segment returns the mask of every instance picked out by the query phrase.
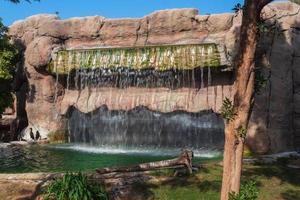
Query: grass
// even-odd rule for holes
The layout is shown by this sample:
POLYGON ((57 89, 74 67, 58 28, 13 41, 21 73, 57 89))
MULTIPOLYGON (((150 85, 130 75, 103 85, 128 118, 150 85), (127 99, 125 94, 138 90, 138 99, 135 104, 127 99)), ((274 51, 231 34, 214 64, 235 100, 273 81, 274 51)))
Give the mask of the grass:
POLYGON ((63 177, 57 178, 50 183, 45 191, 44 195, 44 199, 47 200, 107 200, 108 198, 101 185, 95 184, 97 183, 92 183, 88 181, 88 177, 86 175, 79 172, 80 173, 66 173, 63 177))
MULTIPOLYGON (((218 200, 220 195, 222 171, 222 167, 216 163, 209 163, 198 172, 191 176, 185 177, 173 177, 171 172, 166 171, 158 172, 155 175, 159 181, 149 184, 143 186, 139 185, 135 186, 137 190, 144 194, 144 199, 167 200, 218 200)), ((300 171, 287 168, 281 163, 273 165, 244 165, 242 180, 246 181, 252 179, 256 181, 259 190, 258 199, 261 200, 300 200, 300 171)))

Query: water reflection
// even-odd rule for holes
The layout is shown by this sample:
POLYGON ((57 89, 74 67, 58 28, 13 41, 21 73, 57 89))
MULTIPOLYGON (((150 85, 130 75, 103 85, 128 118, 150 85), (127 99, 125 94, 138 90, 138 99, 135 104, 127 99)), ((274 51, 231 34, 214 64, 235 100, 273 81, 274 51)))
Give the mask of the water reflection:
MULTIPOLYGON (((138 148, 132 154, 125 150, 121 151, 103 151, 98 147, 94 147, 89 149, 70 144, 68 145, 40 145, 22 146, 12 145, 6 146, 0 144, 0 173, 14 173, 37 172, 48 172, 71 171, 90 171, 99 168, 111 166, 121 166, 140 163, 155 161, 172 158, 177 154, 170 155, 172 154, 164 154, 165 150, 151 150, 144 152, 139 152, 138 148), (99 151, 94 151, 95 148, 99 151)), ((195 162, 204 162, 213 159, 220 159, 219 154, 210 154, 214 156, 199 157, 195 159, 195 162)))
MULTIPOLYGON (((7 148, 0 148, 0 172, 5 171, 10 172, 27 172, 31 171, 34 172, 38 171, 42 172, 43 171, 47 171, 52 168, 59 168, 59 166, 62 166, 64 155, 60 152, 52 152, 47 148, 43 148, 37 145, 24 147, 16 146, 11 146, 7 148)), ((63 168, 60 169, 63 170, 63 168)))

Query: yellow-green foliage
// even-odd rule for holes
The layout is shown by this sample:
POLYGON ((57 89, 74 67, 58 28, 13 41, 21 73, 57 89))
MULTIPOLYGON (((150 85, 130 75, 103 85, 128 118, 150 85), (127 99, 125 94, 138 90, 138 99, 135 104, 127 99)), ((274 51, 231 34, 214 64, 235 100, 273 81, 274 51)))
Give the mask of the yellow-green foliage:
POLYGON ((232 101, 226 97, 223 101, 222 106, 220 112, 222 116, 222 117, 228 121, 230 121, 234 119, 237 114, 234 109, 234 106, 232 101))
POLYGON ((63 143, 67 142, 68 138, 67 132, 64 130, 60 130, 58 131, 54 131, 49 133, 48 136, 50 143, 63 143))
POLYGON ((247 134, 247 128, 243 127, 244 126, 240 126, 240 127, 236 129, 236 136, 241 138, 244 139, 246 138, 247 134))
POLYGON ((57 53, 53 63, 48 66, 50 72, 57 72, 61 74, 65 74, 75 68, 106 68, 129 67, 135 69, 153 68, 160 71, 171 69, 193 69, 197 67, 216 67, 220 66, 220 55, 217 46, 214 44, 197 44, 193 45, 184 45, 162 46, 154 46, 130 48, 107 48, 83 50, 64 50, 57 53))
MULTIPOLYGON (((0 78, 6 79, 10 79, 14 76, 12 75, 14 68, 14 64, 11 63, 13 63, 15 59, 15 55, 16 55, 14 51, 8 50, 4 50, 0 52, 0 78)), ((1 42, 3 42, 2 40, 1 42)))

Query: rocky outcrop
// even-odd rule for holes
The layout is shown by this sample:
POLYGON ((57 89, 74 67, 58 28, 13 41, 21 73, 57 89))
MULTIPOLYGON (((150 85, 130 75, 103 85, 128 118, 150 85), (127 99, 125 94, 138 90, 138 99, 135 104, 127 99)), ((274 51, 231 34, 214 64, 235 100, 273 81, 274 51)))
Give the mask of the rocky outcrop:
MULTIPOLYGON (((234 16, 230 14, 206 16, 200 16, 196 9, 171 10, 159 11, 140 19, 108 19, 96 16, 95 17, 75 18, 64 20, 59 20, 55 15, 38 15, 27 18, 23 21, 15 22, 10 28, 10 34, 15 42, 24 47, 25 64, 24 65, 28 75, 28 83, 29 91, 27 97, 26 107, 29 123, 36 127, 40 127, 48 130, 53 131, 63 128, 64 124, 61 120, 61 115, 67 111, 68 107, 75 104, 81 111, 90 111, 91 107, 87 110, 86 105, 83 101, 91 97, 91 100, 98 97, 99 93, 93 93, 73 91, 65 91, 62 85, 55 83, 55 77, 51 76, 46 70, 47 65, 53 57, 53 53, 59 49, 81 49, 103 47, 128 47, 154 45, 208 43, 213 43, 217 44, 222 57, 223 63, 229 63, 229 50, 225 51, 225 40, 227 33, 232 25, 234 16), (219 22, 220 19, 224 19, 224 23, 219 22), (223 25, 220 27, 216 22, 223 25)), ((230 81, 225 80, 223 85, 202 89, 200 93, 196 91, 182 90, 187 92, 177 91, 182 94, 176 99, 170 102, 169 108, 162 110, 169 112, 177 108, 192 107, 189 109, 194 111, 210 109, 212 104, 217 111, 220 106, 223 98, 230 88, 230 81), (204 101, 195 110, 193 105, 187 105, 188 100, 198 102, 195 98, 201 95, 204 101), (190 94, 187 100, 184 94, 190 94), (214 95, 218 91, 218 97, 214 95)), ((153 93, 152 90, 146 90, 144 95, 140 93, 140 89, 133 89, 130 96, 123 95, 130 101, 128 103, 124 102, 120 108, 128 107, 130 109, 135 106, 138 101, 133 101, 133 97, 142 95, 144 99, 146 93, 153 93)), ((111 109, 115 108, 114 102, 107 102, 111 95, 111 91, 106 90, 110 92, 102 93, 102 102, 112 105, 111 109)), ((145 103, 147 107, 152 102, 151 108, 167 107, 160 102, 154 107, 152 98, 145 98, 145 103)), ((170 98, 169 92, 165 89, 161 88, 158 94, 162 93, 160 101, 170 98)), ((120 93, 112 92, 112 94, 121 95, 120 93)))
POLYGON ((263 16, 266 20, 265 25, 271 28, 271 32, 263 35, 260 41, 256 65, 261 68, 261 72, 266 81, 266 86, 256 97, 255 105, 252 114, 248 142, 251 148, 259 152, 277 152, 294 149, 293 148, 299 149, 300 145, 299 140, 299 117, 297 108, 300 102, 297 98, 299 91, 299 86, 297 83, 300 67, 298 60, 299 56, 299 45, 300 34, 299 30, 300 24, 300 7, 292 3, 276 3, 266 7, 263 16))
MULTIPOLYGON (((175 9, 156 12, 139 19, 108 19, 98 16, 60 20, 56 15, 38 15, 30 17, 22 21, 15 22, 10 28, 9 32, 13 41, 19 45, 24 53, 24 66, 27 76, 29 89, 27 96, 26 109, 29 123, 49 131, 64 129, 65 125, 63 115, 70 106, 76 105, 79 99, 78 108, 82 111, 88 112, 91 107, 87 108, 83 104, 80 99, 96 98, 97 94, 92 94, 88 92, 68 91, 62 82, 56 81, 56 77, 47 72, 47 66, 53 58, 55 52, 61 49, 82 49, 106 47, 133 47, 137 46, 211 43, 217 44, 223 63, 229 65, 236 51, 240 24, 242 16, 232 14, 210 15, 198 15, 197 9, 175 9)), ((300 137, 300 112, 298 106, 300 99, 299 81, 295 77, 300 74, 299 63, 299 45, 300 41, 299 31, 300 7, 292 3, 275 3, 266 7, 264 11, 264 17, 270 25, 275 23, 280 30, 262 39, 260 47, 260 55, 256 63, 262 67, 262 72, 267 79, 267 86, 256 98, 256 102, 251 120, 248 143, 251 149, 257 152, 273 152, 289 150, 294 148, 293 138, 300 137)), ((190 111, 212 109, 218 113, 223 98, 232 96, 232 75, 225 73, 223 77, 217 76, 221 81, 212 79, 213 84, 198 91, 185 90, 190 96, 181 100, 174 100, 163 88, 159 89, 162 98, 169 99, 171 103, 168 111, 176 109, 176 104, 190 111), (197 102, 202 98, 206 100, 204 101, 197 102)), ((139 96, 143 92, 149 93, 153 91, 141 91, 134 87, 131 91, 132 96, 139 96)), ((133 106, 137 103, 130 100, 130 96, 125 96, 130 103, 122 105, 122 109, 128 105, 133 106)), ((117 95, 121 95, 117 90, 105 96, 117 95)), ((151 100, 146 98, 143 101, 151 107, 151 100)), ((113 108, 118 102, 109 101, 113 108)))

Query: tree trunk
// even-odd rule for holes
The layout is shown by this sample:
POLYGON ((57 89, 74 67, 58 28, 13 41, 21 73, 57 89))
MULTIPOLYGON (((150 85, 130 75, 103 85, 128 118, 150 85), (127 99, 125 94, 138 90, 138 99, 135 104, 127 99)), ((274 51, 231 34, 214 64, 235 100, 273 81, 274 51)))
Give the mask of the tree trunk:
POLYGON ((115 172, 119 173, 130 172, 137 172, 155 170, 159 169, 172 168, 180 168, 185 167, 188 169, 189 173, 192 173, 192 162, 193 152, 188 150, 184 150, 180 155, 178 158, 167 160, 160 161, 147 163, 126 167, 117 167, 98 169, 95 171, 99 174, 115 173, 115 172))
POLYGON ((241 27, 239 51, 234 61, 234 66, 236 70, 236 79, 234 84, 235 90, 233 103, 236 114, 233 120, 225 122, 225 140, 223 166, 223 176, 221 196, 221 200, 228 200, 229 194, 231 192, 239 193, 242 167, 242 163, 244 144, 244 138, 240 136, 238 130, 241 128, 247 128, 253 102, 255 77, 254 64, 255 60, 254 60, 256 49, 258 32, 257 25, 260 19, 260 14, 263 7, 272 0, 245 0, 245 6, 243 10, 242 26, 241 27))

